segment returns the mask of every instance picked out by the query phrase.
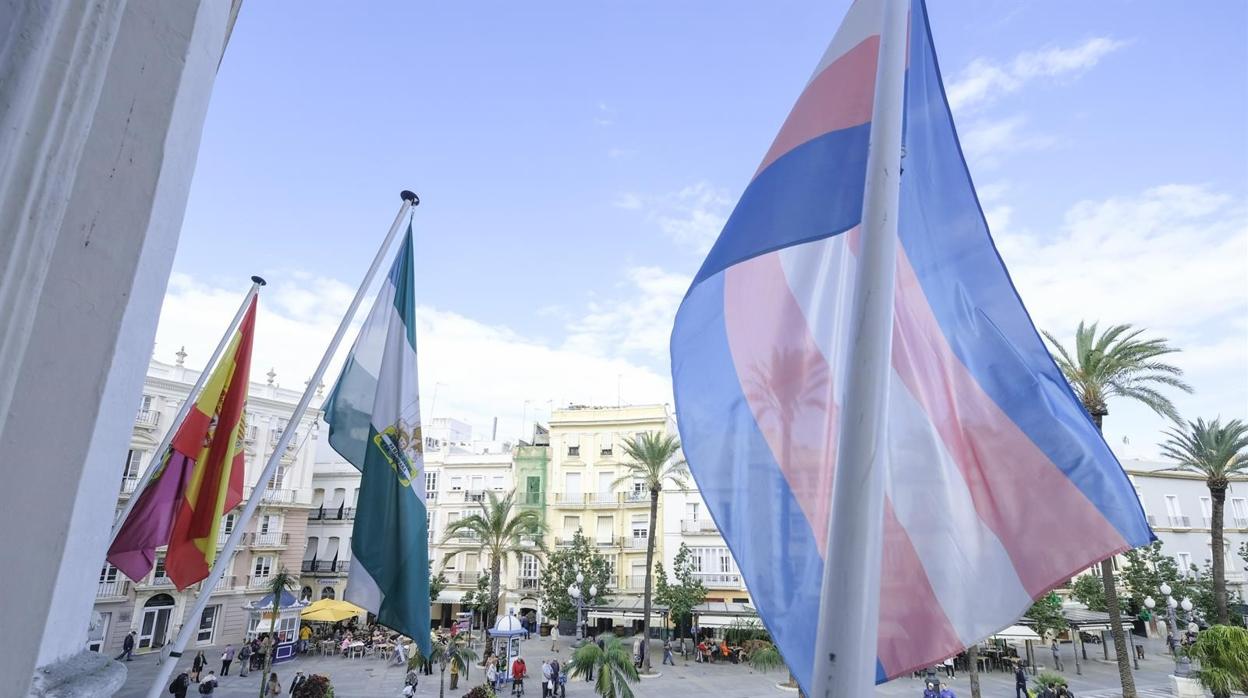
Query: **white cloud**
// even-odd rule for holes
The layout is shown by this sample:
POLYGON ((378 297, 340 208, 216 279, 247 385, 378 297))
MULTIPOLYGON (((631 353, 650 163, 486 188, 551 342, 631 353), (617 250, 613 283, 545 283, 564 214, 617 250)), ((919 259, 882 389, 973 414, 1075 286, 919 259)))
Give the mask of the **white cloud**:
POLYGON ((644 196, 633 193, 620 194, 613 203, 617 207, 631 210, 646 209, 648 219, 677 244, 686 247, 699 254, 703 254, 709 250, 725 224, 734 202, 725 190, 716 187, 705 181, 700 181, 668 194, 657 196, 644 196))
POLYGON ((974 170, 991 170, 1000 166, 1005 156, 1016 152, 1045 149, 1055 144, 1056 138, 1034 131, 1023 116, 1013 116, 1008 118, 992 120, 979 120, 971 123, 960 131, 960 141, 965 155, 974 170))
MULTIPOLYGON (((1129 323, 1169 340, 1184 351, 1173 357, 1197 392, 1192 396, 1173 395, 1185 416, 1241 416, 1248 401, 1248 202, 1202 186, 1174 184, 1155 187, 1135 195, 1080 202, 1069 208, 1060 231, 1038 234, 1010 229, 995 231, 999 248, 1037 326, 1068 338, 1080 319, 1105 324, 1129 323)), ((1112 444, 1129 435, 1135 455, 1157 453, 1153 446, 1164 421, 1144 410, 1124 405, 1113 408, 1115 419, 1105 422, 1112 444)))
POLYGON ((1106 37, 1095 37, 1073 47, 1057 47, 1021 53, 1007 65, 999 65, 985 58, 976 58, 948 85, 947 95, 954 112, 966 110, 988 103, 1001 95, 1019 90, 1028 82, 1040 78, 1064 78, 1075 77, 1092 68, 1105 56, 1125 46, 1125 42, 1106 37))
MULTIPOLYGON (((501 439, 518 435, 527 400, 527 417, 545 419, 551 404, 615 404, 617 397, 632 403, 672 402, 670 380, 665 374, 666 361, 657 361, 657 347, 666 347, 666 334, 670 329, 676 280, 657 269, 641 268, 628 271, 628 281, 618 300, 593 304, 576 323, 569 324, 570 337, 562 343, 552 343, 496 325, 489 325, 452 311, 424 305, 417 308, 419 354, 424 410, 428 419, 434 385, 440 383, 436 413, 468 420, 481 438, 488 436, 493 417, 499 417, 501 439)), ((270 366, 276 370, 278 384, 297 389, 310 377, 355 290, 339 281, 293 272, 268 274, 270 285, 262 291, 253 356, 252 380, 263 382, 270 366)), ((244 288, 223 288, 180 273, 172 276, 157 331, 156 358, 171 363, 178 348, 186 345, 188 366, 201 367, 239 303, 244 288)), ((331 385, 358 330, 358 322, 347 335, 324 382, 331 385)), ((365 299, 360 316, 371 306, 371 299, 365 299)))

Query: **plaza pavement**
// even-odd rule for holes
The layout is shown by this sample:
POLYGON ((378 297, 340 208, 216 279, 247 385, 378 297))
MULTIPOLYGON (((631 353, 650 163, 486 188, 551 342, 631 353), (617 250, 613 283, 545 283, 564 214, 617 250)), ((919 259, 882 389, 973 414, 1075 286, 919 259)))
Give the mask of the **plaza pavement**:
MULTIPOLYGON (((678 657, 676 666, 655 666, 663 674, 657 678, 645 679, 633 686, 637 698, 712 696, 716 698, 775 698, 796 697, 796 692, 782 690, 776 685, 788 678, 782 671, 760 674, 743 665, 688 663, 678 657)), ((363 698, 400 696, 405 670, 379 659, 305 656, 275 667, 287 696, 290 682, 296 671, 328 675, 333 682, 336 698, 363 698)), ((1063 659, 1071 688, 1079 698, 1118 698, 1116 664, 1103 659, 1102 648, 1090 644, 1082 677, 1075 674, 1072 647, 1063 645, 1063 659)), ((1142 698, 1170 696, 1167 677, 1173 666, 1159 641, 1145 641, 1147 659, 1141 662, 1135 678, 1142 698)), ((156 655, 144 655, 127 664, 129 678, 117 696, 121 698, 142 698, 156 671, 156 655)), ((563 639, 558 654, 552 652, 549 639, 524 641, 521 648, 532 673, 540 673, 541 660, 553 657, 566 662, 571 650, 571 643, 563 639)), ((258 671, 246 677, 231 676, 222 678, 215 697, 236 698, 257 696, 260 682, 258 671)), ((983 698, 1014 698, 1013 674, 992 672, 980 675, 983 698)), ((919 698, 922 693, 922 680, 902 678, 877 687, 874 698, 901 697, 919 698)), ((446 695, 457 697, 484 679, 480 669, 475 667, 466 679, 461 676, 459 691, 447 691, 446 695)), ((438 673, 422 678, 416 696, 438 696, 438 673)), ((568 684, 567 696, 590 698, 595 694, 584 680, 571 680, 568 684)), ((970 698, 969 681, 961 673, 950 682, 958 698, 970 698)), ((526 684, 528 697, 541 698, 538 682, 531 678, 526 684)), ((178 671, 189 671, 190 656, 180 661, 178 671)), ((1042 666, 1050 657, 1047 651, 1037 650, 1042 666)), ((207 657, 220 657, 221 649, 204 650, 207 657)), ((662 660, 656 643, 654 659, 662 660)), ((198 695, 193 685, 187 696, 198 695)))

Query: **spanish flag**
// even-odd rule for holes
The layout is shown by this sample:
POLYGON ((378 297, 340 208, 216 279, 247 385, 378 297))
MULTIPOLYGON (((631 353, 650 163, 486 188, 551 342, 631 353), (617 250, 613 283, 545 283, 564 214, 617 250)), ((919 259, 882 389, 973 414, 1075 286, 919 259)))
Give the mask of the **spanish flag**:
POLYGON ((218 537, 222 516, 242 501, 244 470, 243 436, 245 431, 244 414, 248 388, 256 306, 254 298, 226 352, 204 387, 194 407, 180 425, 160 470, 145 488, 110 549, 107 560, 133 580, 142 579, 154 565, 156 547, 169 545, 165 565, 169 577, 180 590, 206 578, 216 557, 218 537))

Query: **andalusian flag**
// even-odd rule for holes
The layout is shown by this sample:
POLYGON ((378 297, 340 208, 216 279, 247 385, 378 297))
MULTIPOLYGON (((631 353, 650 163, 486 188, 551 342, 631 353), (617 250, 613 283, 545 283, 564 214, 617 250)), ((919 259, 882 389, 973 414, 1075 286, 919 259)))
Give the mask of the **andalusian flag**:
POLYGON ((244 473, 243 434, 256 306, 254 298, 227 350, 174 437, 158 473, 149 482, 109 550, 107 560, 136 582, 146 576, 154 564, 156 547, 169 545, 165 564, 168 576, 180 590, 206 578, 216 557, 218 536, 222 515, 241 503, 244 473))
POLYGON ((345 599, 374 613, 380 623, 414 639, 426 657, 430 650, 430 619, 428 537, 417 372, 412 231, 410 225, 401 248, 324 407, 331 446, 363 473, 351 545, 352 553, 345 599))

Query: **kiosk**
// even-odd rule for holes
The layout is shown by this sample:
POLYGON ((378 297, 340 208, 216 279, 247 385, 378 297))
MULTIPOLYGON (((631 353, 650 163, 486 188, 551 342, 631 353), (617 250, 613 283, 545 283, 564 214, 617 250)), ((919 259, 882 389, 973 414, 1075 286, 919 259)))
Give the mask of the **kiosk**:
POLYGON ((267 594, 260 599, 243 607, 249 612, 247 631, 245 638, 248 642, 266 633, 272 633, 275 639, 273 660, 274 664, 295 658, 302 610, 309 605, 309 601, 300 601, 292 594, 283 590, 280 597, 277 618, 274 617, 273 594, 267 594))

